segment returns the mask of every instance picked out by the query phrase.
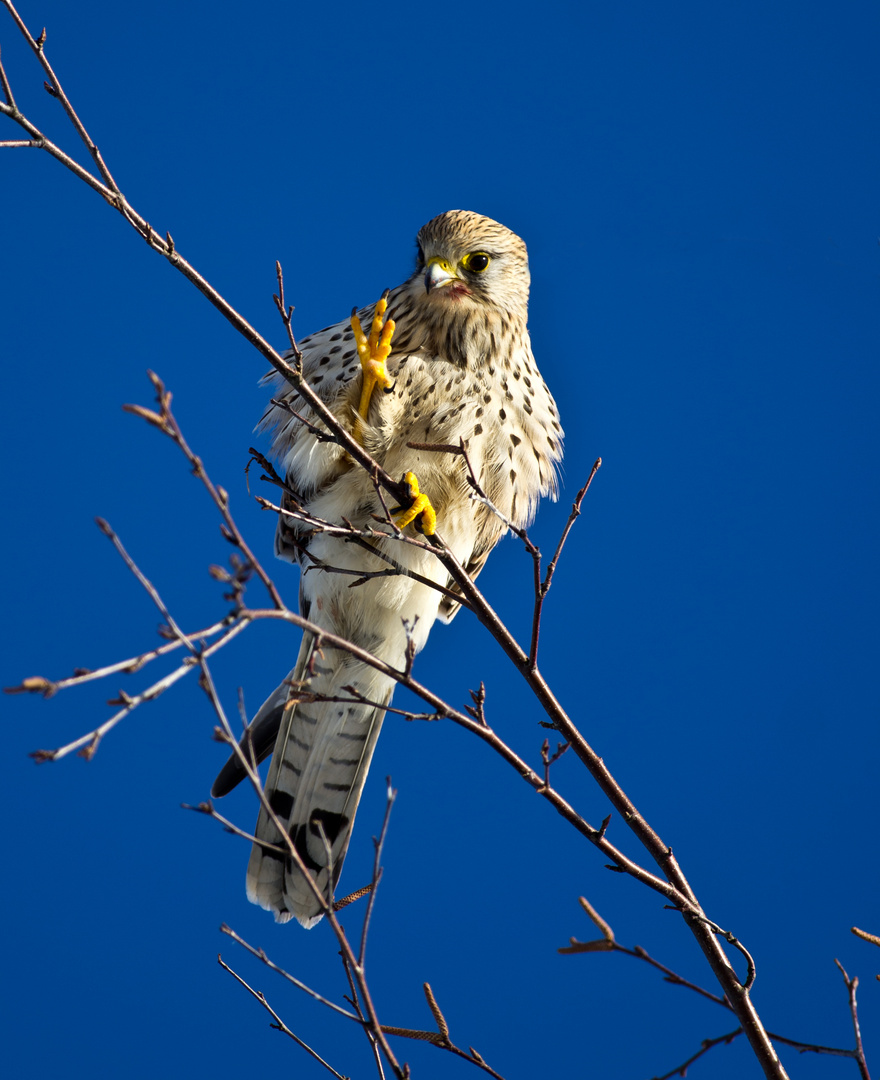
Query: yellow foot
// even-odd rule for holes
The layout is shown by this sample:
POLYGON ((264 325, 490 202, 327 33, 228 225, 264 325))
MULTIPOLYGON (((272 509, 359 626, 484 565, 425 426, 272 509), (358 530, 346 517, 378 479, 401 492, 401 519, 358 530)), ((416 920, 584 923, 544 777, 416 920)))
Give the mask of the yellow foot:
POLYGON ((362 421, 366 420, 372 396, 377 385, 384 390, 391 389, 392 382, 387 372, 385 362, 391 351, 391 341, 395 326, 394 320, 383 321, 387 305, 387 293, 377 302, 369 339, 364 332, 355 311, 352 312, 351 321, 363 374, 362 391, 358 410, 359 418, 356 425, 355 435, 360 440, 360 432, 362 421))
POLYGON ((436 513, 427 495, 421 492, 418 481, 414 473, 406 472, 401 481, 409 487, 412 501, 411 505, 405 509, 398 507, 393 508, 392 513, 397 527, 403 529, 411 523, 415 523, 415 527, 425 535, 430 536, 434 535, 436 528, 436 513))

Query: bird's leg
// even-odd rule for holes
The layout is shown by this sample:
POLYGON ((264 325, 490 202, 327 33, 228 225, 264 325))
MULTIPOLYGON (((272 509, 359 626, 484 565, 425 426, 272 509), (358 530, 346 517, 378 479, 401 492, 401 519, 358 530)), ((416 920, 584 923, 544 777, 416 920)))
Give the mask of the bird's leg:
POLYGON ((436 513, 427 495, 421 492, 418 481, 414 473, 406 472, 401 481, 409 487, 411 502, 410 506, 406 508, 396 507, 391 511, 397 526, 401 529, 414 522, 417 529, 425 535, 430 536, 434 535, 436 528, 436 513))
POLYGON ((385 363, 391 351, 391 341, 395 326, 394 320, 383 318, 387 307, 387 292, 377 303, 369 337, 364 332, 355 310, 351 314, 351 322, 363 375, 362 389, 354 433, 359 442, 362 442, 362 426, 367 417, 373 393, 377 385, 386 391, 391 389, 392 381, 388 375, 385 363))
MULTIPOLYGON (((365 334, 355 311, 352 312, 351 323, 355 338, 363 375, 362 391, 354 431, 355 438, 362 443, 362 427, 367 418, 373 393, 377 385, 388 393, 393 384, 387 372, 385 362, 391 351, 391 341, 395 326, 394 320, 383 321, 387 306, 387 292, 377 303, 369 337, 365 334)), ((436 514, 427 495, 421 492, 417 478, 412 472, 406 472, 401 482, 409 487, 411 502, 407 508, 397 507, 392 511, 395 522, 400 530, 412 523, 425 535, 433 536, 436 528, 436 514)))

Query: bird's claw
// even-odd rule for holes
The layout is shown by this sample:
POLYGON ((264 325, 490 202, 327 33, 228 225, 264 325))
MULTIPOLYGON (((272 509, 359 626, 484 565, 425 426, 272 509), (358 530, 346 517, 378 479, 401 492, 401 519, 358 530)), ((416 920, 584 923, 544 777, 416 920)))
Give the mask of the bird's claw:
POLYGON ((358 411, 358 438, 361 421, 366 421, 374 389, 378 386, 387 391, 392 387, 392 381, 388 375, 385 362, 391 351, 391 340, 396 326, 392 319, 384 320, 387 303, 387 293, 377 302, 369 338, 364 332, 356 313, 352 311, 351 322, 363 374, 362 390, 358 411))
POLYGON ((408 486, 411 502, 407 508, 398 507, 392 508, 391 512, 395 523, 399 529, 403 529, 413 522, 418 531, 427 536, 434 536, 436 528, 436 513, 427 495, 421 492, 418 481, 414 473, 406 472, 402 479, 402 483, 408 486))

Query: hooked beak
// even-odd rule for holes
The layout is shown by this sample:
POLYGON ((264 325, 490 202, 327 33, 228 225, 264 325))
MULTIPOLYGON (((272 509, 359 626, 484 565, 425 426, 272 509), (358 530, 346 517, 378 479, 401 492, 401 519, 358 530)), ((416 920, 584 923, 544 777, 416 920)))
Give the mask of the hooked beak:
POLYGON ((450 263, 446 260, 435 256, 428 261, 424 279, 426 292, 430 292, 432 289, 448 285, 457 280, 457 275, 450 263))

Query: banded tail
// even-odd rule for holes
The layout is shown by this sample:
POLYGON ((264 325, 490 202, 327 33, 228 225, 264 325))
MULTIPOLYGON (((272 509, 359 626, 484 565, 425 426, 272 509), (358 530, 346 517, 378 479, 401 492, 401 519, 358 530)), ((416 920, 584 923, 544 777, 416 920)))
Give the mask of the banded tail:
MULTIPOLYGON (((326 900, 337 882, 348 845, 356 813, 386 709, 394 689, 394 681, 341 652, 324 647, 316 651, 313 638, 306 634, 294 672, 266 701, 250 727, 256 759, 267 756, 271 733, 277 728, 272 761, 265 787, 267 799, 326 900), (373 704, 369 705, 356 701, 346 685, 373 704), (343 701, 312 700, 314 695, 347 699, 343 701)), ((254 843, 247 871, 247 898, 274 914, 277 922, 285 922, 294 916, 307 929, 321 919, 320 905, 293 857, 254 843)), ((283 849, 286 844, 265 809, 261 807, 255 831, 258 840, 283 849)), ((240 779, 233 758, 215 782, 213 794, 220 796, 240 779)))

